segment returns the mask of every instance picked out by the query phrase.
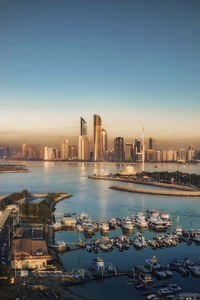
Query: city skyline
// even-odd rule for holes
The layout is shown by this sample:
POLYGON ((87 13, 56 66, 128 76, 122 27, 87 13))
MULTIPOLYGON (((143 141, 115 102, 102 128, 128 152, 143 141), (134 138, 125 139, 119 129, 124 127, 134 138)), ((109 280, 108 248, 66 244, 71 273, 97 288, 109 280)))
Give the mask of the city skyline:
POLYGON ((70 141, 68 137, 60 143, 59 147, 46 145, 41 148, 36 150, 28 142, 23 142, 21 151, 17 151, 8 147, 8 145, 4 146, 0 145, 0 158, 11 159, 39 160, 50 161, 69 161, 73 160, 78 161, 92 161, 96 162, 100 161, 121 162, 142 162, 144 167, 144 161, 151 162, 196 162, 200 161, 200 148, 191 143, 185 147, 179 145, 179 147, 174 149, 173 147, 166 148, 162 148, 154 137, 150 136, 145 138, 144 125, 142 128, 142 135, 139 139, 138 137, 132 138, 131 142, 119 136, 114 138, 111 145, 108 141, 107 129, 102 128, 103 123, 100 115, 94 113, 93 118, 93 143, 87 134, 87 128, 88 130, 87 121, 82 117, 80 117, 80 134, 74 144, 70 141))
POLYGON ((200 51, 200 41, 198 29, 200 25, 200 1, 163 1, 155 0, 126 1, 114 0, 97 2, 89 1, 60 1, 59 5, 52 3, 47 5, 42 1, 30 1, 28 6, 25 0, 20 0, 12 4, 12 11, 8 2, 1 3, 0 18, 1 45, 0 50, 0 99, 1 107, 0 130, 0 138, 3 142, 9 139, 21 140, 31 136, 35 139, 48 141, 51 137, 62 136, 76 136, 79 130, 77 120, 81 114, 88 120, 88 136, 92 135, 91 125, 92 121, 89 116, 95 112, 104 117, 104 127, 109 129, 108 136, 135 136, 144 122, 146 134, 164 139, 175 138, 199 138, 199 116, 200 103, 199 99, 200 91, 199 85, 200 67, 199 55, 200 51))

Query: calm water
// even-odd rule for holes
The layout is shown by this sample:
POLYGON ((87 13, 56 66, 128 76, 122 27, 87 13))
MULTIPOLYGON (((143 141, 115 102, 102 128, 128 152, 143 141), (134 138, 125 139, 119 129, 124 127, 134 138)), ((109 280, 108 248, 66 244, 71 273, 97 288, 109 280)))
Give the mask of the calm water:
MULTIPOLYGON (((183 228, 200 228, 200 198, 187 198, 134 194, 111 190, 108 188, 114 183, 105 181, 89 180, 88 176, 92 174, 105 174, 118 171, 127 165, 108 163, 65 163, 33 162, 27 163, 30 173, 18 173, 0 174, 0 194, 6 194, 27 189, 31 192, 57 192, 64 191, 73 194, 73 197, 58 203, 56 207, 56 217, 58 221, 63 215, 63 213, 73 213, 80 214, 83 210, 93 219, 108 219, 111 217, 124 217, 129 216, 139 211, 144 211, 148 209, 161 209, 170 213, 175 227, 177 216, 180 218, 179 223, 183 228), (190 216, 192 213, 192 221, 190 216)), ((132 247, 127 251, 120 252, 116 249, 109 253, 91 254, 84 250, 71 251, 61 256, 63 262, 66 269, 70 270, 74 268, 87 268, 94 257, 99 256, 103 257, 105 263, 113 263, 118 267, 122 269, 129 269, 135 265, 143 264, 145 259, 155 254, 158 258, 160 263, 168 263, 172 258, 176 257, 182 259, 187 256, 191 257, 194 260, 199 260, 200 247, 195 245, 189 246, 183 243, 174 248, 168 248, 154 251, 149 247, 143 250, 137 251, 132 247)), ((142 296, 127 284, 127 278, 124 277, 120 278, 115 278, 97 282, 72 289, 82 294, 88 295, 97 299, 102 299, 106 300, 112 297, 116 299, 137 299, 144 299, 142 296)), ((146 165, 146 170, 152 171, 163 170, 174 171, 179 170, 184 172, 200 174, 200 165, 191 165, 159 164, 156 170, 153 164, 146 165)), ((195 291, 200 291, 199 280, 192 277, 186 279, 175 273, 174 277, 169 281, 178 283, 183 287, 195 291)), ((56 234, 56 240, 63 240, 67 242, 77 241, 79 237, 77 232, 67 232, 63 231, 56 234)), ((122 234, 120 229, 109 233, 113 236, 118 236, 122 234)), ((143 233, 145 237, 149 238, 155 235, 147 230, 143 233)), ((136 170, 140 170, 140 166, 132 164, 136 170)), ((123 183, 125 185, 131 185, 133 184, 123 183)))

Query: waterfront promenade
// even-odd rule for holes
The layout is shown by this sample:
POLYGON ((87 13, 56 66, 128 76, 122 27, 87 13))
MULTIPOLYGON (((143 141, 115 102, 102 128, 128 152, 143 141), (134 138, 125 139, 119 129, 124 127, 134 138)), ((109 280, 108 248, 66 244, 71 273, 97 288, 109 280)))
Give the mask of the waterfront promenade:
POLYGON ((138 193, 149 194, 158 195, 175 196, 194 197, 200 197, 200 191, 186 191, 163 189, 157 189, 143 188, 129 187, 118 185, 114 186, 111 186, 110 189, 122 191, 134 193, 138 193))

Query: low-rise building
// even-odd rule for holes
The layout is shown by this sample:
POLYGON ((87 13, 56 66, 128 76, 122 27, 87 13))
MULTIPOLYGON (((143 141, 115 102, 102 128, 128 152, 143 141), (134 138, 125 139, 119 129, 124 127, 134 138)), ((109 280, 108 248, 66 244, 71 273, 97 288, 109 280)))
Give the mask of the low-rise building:
POLYGON ((12 241, 11 250, 11 265, 12 269, 39 269, 44 267, 50 263, 53 259, 53 256, 49 255, 48 252, 47 246, 45 241, 24 239, 16 239, 12 241))

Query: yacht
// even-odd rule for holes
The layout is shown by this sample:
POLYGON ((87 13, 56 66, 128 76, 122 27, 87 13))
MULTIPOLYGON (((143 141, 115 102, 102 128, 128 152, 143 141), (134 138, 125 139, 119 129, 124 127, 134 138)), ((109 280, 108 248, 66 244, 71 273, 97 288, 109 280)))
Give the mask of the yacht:
POLYGON ((58 252, 65 252, 67 248, 66 245, 67 244, 63 241, 58 241, 53 244, 48 244, 49 247, 57 251, 58 252))
POLYGON ((103 221, 99 223, 99 230, 104 233, 105 232, 109 232, 109 224, 107 222, 103 221))
POLYGON ((84 233, 87 235, 93 235, 95 232, 95 228, 94 224, 93 224, 90 222, 85 222, 87 223, 83 223, 82 226, 84 230, 84 233))
POLYGON ((200 244, 200 234, 195 234, 193 238, 192 239, 195 243, 200 244))
POLYGON ((124 218, 126 219, 122 219, 121 224, 122 229, 129 231, 132 231, 134 229, 134 225, 132 221, 129 217, 124 218))
POLYGON ((178 236, 182 236, 183 234, 183 230, 180 226, 176 226, 173 231, 174 234, 178 236))
POLYGON ((117 227, 117 223, 115 218, 111 218, 109 221, 109 226, 111 230, 115 230, 117 227))
POLYGON ((134 247, 138 249, 141 249, 146 247, 147 245, 145 238, 141 235, 142 234, 137 233, 134 238, 132 244, 133 242, 134 247))
POLYGON ((146 259, 145 262, 145 267, 146 267, 152 271, 159 270, 161 267, 160 263, 159 265, 156 257, 157 256, 152 256, 152 258, 150 259, 146 259))
POLYGON ((83 232, 84 230, 83 226, 79 224, 77 226, 77 231, 79 232, 83 232))
POLYGON ((165 222, 158 216, 151 216, 148 220, 148 224, 151 229, 158 231, 163 231, 167 230, 167 226, 165 222))
POLYGON ((171 227, 172 225, 171 218, 170 220, 170 215, 168 213, 164 212, 160 212, 160 217, 163 222, 168 226, 166 227, 171 227))
POLYGON ((52 229, 56 231, 57 230, 61 230, 62 228, 62 224, 60 223, 55 222, 57 223, 53 223, 51 226, 52 229))
POLYGON ((91 221, 88 216, 88 215, 83 212, 75 218, 77 218, 77 223, 80 224, 84 223, 85 222, 91 222, 91 221))
POLYGON ((134 218, 134 222, 136 226, 142 229, 144 229, 148 227, 148 224, 145 217, 143 213, 136 213, 135 217, 134 218))

